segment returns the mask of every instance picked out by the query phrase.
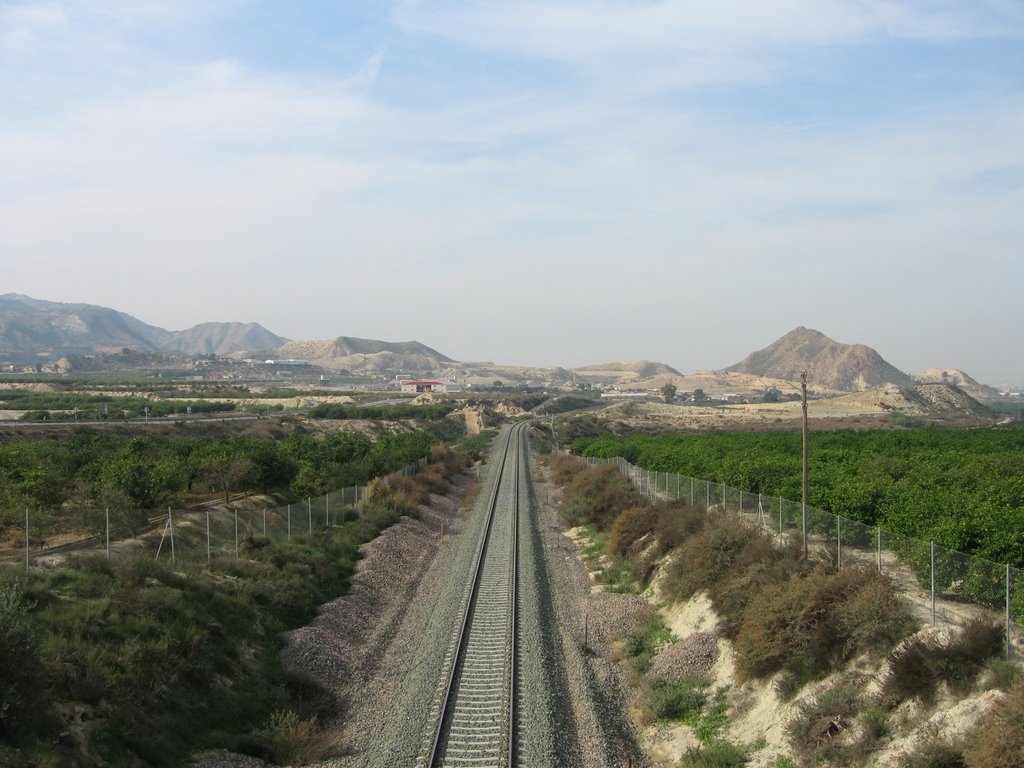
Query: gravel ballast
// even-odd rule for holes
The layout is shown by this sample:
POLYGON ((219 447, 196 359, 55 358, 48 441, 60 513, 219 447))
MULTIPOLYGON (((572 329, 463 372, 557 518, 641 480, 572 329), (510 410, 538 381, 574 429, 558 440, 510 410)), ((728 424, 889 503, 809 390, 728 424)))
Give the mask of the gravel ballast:
POLYGON ((683 680, 684 678, 705 676, 709 674, 718 658, 718 644, 715 635, 705 632, 694 632, 684 639, 660 649, 653 659, 649 671, 651 676, 672 682, 683 680))

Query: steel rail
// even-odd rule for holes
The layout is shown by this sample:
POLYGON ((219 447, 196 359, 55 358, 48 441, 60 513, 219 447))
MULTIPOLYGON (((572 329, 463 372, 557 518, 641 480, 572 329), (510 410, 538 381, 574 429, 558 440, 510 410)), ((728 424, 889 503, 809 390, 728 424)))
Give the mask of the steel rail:
POLYGON ((473 568, 471 588, 460 624, 451 666, 443 683, 443 696, 426 764, 430 768, 444 764, 441 753, 443 747, 447 757, 448 743, 444 742, 446 729, 449 737, 455 717, 452 709, 457 678, 460 672, 465 670, 471 625, 479 607, 487 607, 481 600, 481 588, 484 565, 493 537, 498 500, 509 466, 509 452, 513 454, 512 468, 513 474, 512 548, 509 576, 509 593, 505 599, 505 607, 512 613, 508 628, 508 644, 505 655, 508 672, 508 699, 506 703, 507 753, 508 766, 514 765, 516 745, 514 735, 516 682, 515 647, 518 628, 516 593, 518 589, 517 572, 518 504, 522 425, 515 425, 509 431, 487 507, 487 519, 478 545, 473 568))

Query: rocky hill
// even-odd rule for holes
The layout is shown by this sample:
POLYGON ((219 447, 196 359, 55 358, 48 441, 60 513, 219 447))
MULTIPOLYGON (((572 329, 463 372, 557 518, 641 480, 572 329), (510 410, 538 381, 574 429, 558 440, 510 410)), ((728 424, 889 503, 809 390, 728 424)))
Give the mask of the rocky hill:
POLYGON ((848 345, 834 341, 818 331, 800 326, 767 347, 753 353, 742 361, 724 370, 792 381, 799 380, 802 371, 807 371, 810 386, 848 392, 861 391, 893 384, 902 387, 909 387, 914 383, 910 377, 887 362, 872 348, 859 344, 848 345))
POLYGON ((961 370, 953 368, 931 368, 921 374, 912 376, 916 381, 924 384, 933 383, 952 384, 975 399, 984 402, 991 402, 1002 398, 1000 392, 993 387, 980 383, 961 370))
POLYGON ((401 342, 391 342, 342 336, 328 340, 290 341, 274 351, 276 356, 307 360, 330 370, 348 370, 354 372, 414 372, 427 373, 436 372, 454 363, 452 359, 417 341, 401 342))
POLYGON ((164 343, 163 349, 194 355, 210 354, 225 355, 235 352, 274 348, 286 344, 289 340, 272 333, 257 323, 221 322, 210 322, 197 325, 187 330, 174 333, 170 341, 164 343))
POLYGON ((632 382, 652 379, 668 376, 682 376, 679 371, 663 363, 642 360, 635 362, 611 362, 575 368, 573 372, 588 380, 603 383, 626 384, 632 382))
POLYGON ((237 351, 273 348, 285 343, 287 339, 271 333, 257 323, 204 323, 183 331, 169 331, 143 322, 130 315, 105 307, 89 304, 50 302, 12 293, 0 296, 0 355, 19 357, 25 356, 58 358, 68 355, 104 354, 127 349, 139 352, 176 352, 188 355, 225 354, 237 351))
POLYGON ((125 348, 137 350, 157 350, 174 336, 170 332, 144 323, 129 315, 109 308, 86 304, 48 302, 13 293, 0 296, 0 355, 61 356, 67 354, 82 354, 112 352, 125 348))

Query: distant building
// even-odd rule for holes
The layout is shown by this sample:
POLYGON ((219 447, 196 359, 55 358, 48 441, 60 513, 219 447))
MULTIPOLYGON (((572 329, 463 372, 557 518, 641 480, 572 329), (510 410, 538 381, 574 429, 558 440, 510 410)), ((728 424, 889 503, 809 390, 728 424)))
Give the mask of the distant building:
POLYGON ((445 387, 444 383, 437 381, 402 380, 401 383, 401 391, 409 393, 436 392, 441 392, 445 391, 445 387))
POLYGON ((464 388, 463 384, 451 381, 447 382, 414 380, 404 380, 400 382, 402 392, 411 393, 434 392, 461 392, 464 388))

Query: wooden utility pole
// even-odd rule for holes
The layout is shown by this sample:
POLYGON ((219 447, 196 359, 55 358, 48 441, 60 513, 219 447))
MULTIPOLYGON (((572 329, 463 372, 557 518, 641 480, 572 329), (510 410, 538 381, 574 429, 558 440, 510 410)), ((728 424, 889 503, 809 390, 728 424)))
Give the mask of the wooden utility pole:
POLYGON ((807 370, 801 373, 802 407, 802 517, 803 539, 803 558, 807 560, 808 552, 807 513, 809 480, 808 457, 808 415, 807 392, 807 370))

